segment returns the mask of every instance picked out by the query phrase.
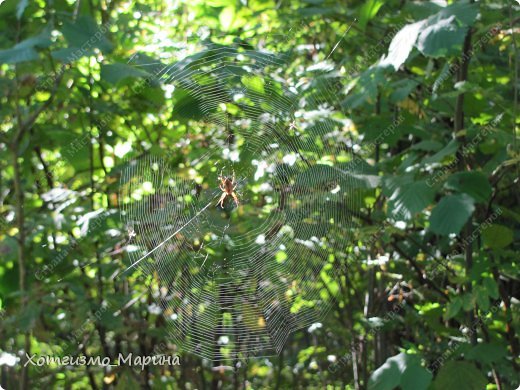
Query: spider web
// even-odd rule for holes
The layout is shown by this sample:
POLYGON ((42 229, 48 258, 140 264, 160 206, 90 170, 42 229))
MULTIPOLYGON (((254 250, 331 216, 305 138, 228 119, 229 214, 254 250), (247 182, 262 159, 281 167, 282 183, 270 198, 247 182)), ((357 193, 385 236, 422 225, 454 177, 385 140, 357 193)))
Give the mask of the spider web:
POLYGON ((343 114, 335 93, 341 86, 341 76, 331 67, 324 63, 314 69, 300 69, 314 77, 296 86, 280 72, 290 66, 290 56, 258 51, 239 43, 232 47, 206 43, 196 53, 169 65, 149 61, 146 56, 133 56, 135 63, 148 71, 151 79, 173 87, 177 96, 184 98, 173 103, 177 115, 190 119, 190 128, 202 128, 211 135, 194 159, 182 150, 192 143, 195 135, 187 132, 166 156, 147 155, 129 162, 121 177, 120 194, 123 221, 129 230, 128 251, 131 263, 128 269, 137 269, 149 279, 172 340, 183 350, 213 361, 237 360, 280 353, 290 334, 322 319, 339 291, 338 278, 345 260, 335 254, 348 251, 352 209, 357 204, 352 190, 358 179, 348 169, 353 160, 342 138, 349 123, 343 114), (222 192, 219 188, 221 174, 230 178, 234 175, 240 207, 228 195, 222 207, 216 207, 222 192))

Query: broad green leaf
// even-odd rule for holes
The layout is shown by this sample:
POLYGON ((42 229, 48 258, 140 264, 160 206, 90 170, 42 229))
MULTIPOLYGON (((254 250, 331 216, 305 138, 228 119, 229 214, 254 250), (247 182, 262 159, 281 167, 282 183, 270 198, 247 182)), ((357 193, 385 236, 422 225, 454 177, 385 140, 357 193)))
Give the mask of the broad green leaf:
POLYGON ((413 145, 411 148, 412 150, 416 150, 431 151, 436 152, 442 149, 443 144, 437 141, 429 140, 425 140, 413 145))
POLYGON ((488 293, 486 288, 482 286, 475 286, 473 292, 476 302, 481 309, 485 311, 487 311, 488 310, 490 305, 489 300, 488 293))
POLYGON ((69 45, 73 47, 78 48, 85 52, 94 48, 98 48, 103 51, 108 51, 112 50, 112 45, 105 36, 109 26, 99 26, 90 16, 83 15, 74 22, 65 22, 62 28, 62 32, 69 45))
POLYGON ((475 208, 473 199, 465 194, 458 194, 456 195, 449 195, 442 198, 438 204, 432 211, 430 217, 430 230, 435 233, 441 235, 448 235, 452 233, 458 234, 469 218, 472 214, 475 208))
POLYGON ((397 188, 390 199, 389 206, 394 216, 401 219, 409 219, 433 202, 435 194, 435 192, 433 188, 427 185, 425 181, 419 181, 409 184, 405 184, 397 188))
POLYGON ((356 81, 356 93, 350 94, 342 103, 343 106, 349 109, 353 109, 361 106, 364 104, 372 104, 377 98, 379 86, 385 83, 385 69, 381 67, 370 67, 359 75, 356 81))
POLYGON ((451 175, 444 186, 448 189, 468 194, 477 202, 486 203, 491 195, 492 189, 490 184, 485 175, 479 172, 474 171, 472 172, 459 172, 451 175))
POLYGON ((459 146, 458 142, 454 140, 452 140, 442 149, 432 156, 428 157, 424 159, 424 163, 428 163, 426 164, 441 162, 445 157, 450 156, 454 156, 459 146))
POLYGON ((264 85, 264 80, 261 76, 255 75, 246 75, 248 76, 243 76, 241 79, 242 83, 250 90, 257 93, 262 94, 266 93, 265 92, 264 85))
POLYGON ((427 370, 426 368, 422 367, 418 361, 414 361, 409 364, 402 375, 401 380, 400 386, 402 390, 424 390, 428 389, 433 377, 432 373, 427 370))
POLYGON ((148 73, 138 68, 122 63, 117 63, 113 64, 101 65, 101 78, 108 82, 112 84, 117 84, 118 82, 127 78, 145 77, 148 76, 148 73))
POLYGON ((364 30, 368 22, 375 17, 380 8, 384 5, 384 1, 380 0, 367 0, 361 8, 359 18, 359 23, 360 27, 364 30))
POLYGON ((498 286, 496 282, 493 278, 489 277, 484 277, 483 280, 483 286, 484 286, 486 290, 488 295, 493 298, 496 299, 499 297, 499 293, 498 286))
POLYGON ((396 70, 398 70, 402 64, 406 62, 413 48, 419 33, 425 21, 420 21, 415 23, 406 25, 395 35, 390 44, 388 54, 383 58, 379 64, 381 66, 386 66, 391 65, 396 70))
POLYGON ((151 75, 155 75, 158 77, 164 74, 165 78, 173 75, 168 71, 174 67, 172 66, 168 66, 164 63, 158 58, 155 58, 140 52, 136 52, 127 60, 127 64, 144 70, 151 75))
POLYGON ((444 8, 436 14, 429 17, 422 28, 417 41, 417 47, 424 55, 432 57, 442 57, 454 54, 459 54, 467 32, 469 27, 477 17, 478 11, 478 5, 470 3, 466 1, 460 1, 444 8))
POLYGON ((33 36, 35 37, 28 38, 17 44, 15 47, 23 48, 24 47, 36 47, 42 49, 46 48, 50 46, 52 42, 51 37, 51 32, 50 28, 45 28, 40 34, 33 36))
POLYGON ((449 301, 446 307, 446 311, 443 317, 447 320, 453 318, 458 314, 461 309, 463 304, 463 300, 459 297, 455 297, 449 301))
POLYGON ((452 17, 445 19, 441 19, 435 23, 426 26, 419 35, 417 47, 425 55, 431 57, 444 57, 450 55, 459 53, 465 38, 467 31, 467 27, 460 27, 456 24, 454 15, 452 17))
POLYGON ((432 19, 440 18, 449 18, 455 16, 460 25, 469 26, 474 23, 478 15, 478 4, 476 4, 467 0, 461 0, 451 3, 450 5, 441 9, 437 14, 432 17, 432 19))
POLYGON ((19 48, 15 46, 11 49, 4 50, 0 50, 0 63, 11 64, 21 63, 22 62, 35 60, 38 58, 38 54, 36 50, 32 47, 19 48))
POLYGON ((410 94, 419 84, 416 80, 408 80, 404 79, 406 80, 401 80, 392 86, 396 89, 392 93, 389 98, 391 102, 396 103, 402 101, 407 98, 410 94))
POLYGON ((505 226, 498 224, 493 224, 483 229, 482 233, 483 241, 485 245, 492 249, 498 249, 505 248, 513 242, 514 236, 513 231, 509 228, 505 226))
POLYGON ((451 361, 444 364, 437 375, 433 383, 433 389, 438 390, 470 390, 485 389, 488 382, 482 373, 471 363, 460 361, 451 361))
POLYGON ((419 356, 405 353, 401 353, 387 359, 385 363, 372 373, 369 380, 368 389, 379 390, 390 390, 399 387, 405 390, 416 390, 427 389, 432 379, 432 375, 425 368, 421 366, 419 356))
POLYGON ((52 51, 51 54, 53 58, 62 62, 66 64, 71 63, 85 56, 89 56, 94 54, 94 48, 83 49, 76 47, 68 47, 52 51))
POLYGON ((172 117, 179 119, 193 119, 197 120, 202 118, 206 115, 203 109, 204 105, 202 101, 198 98, 195 97, 188 91, 180 88, 175 90, 173 94, 173 108, 172 117))
POLYGON ((323 16, 328 15, 337 15, 338 11, 339 11, 337 8, 333 7, 314 7, 310 6, 312 7, 300 8, 298 9, 298 13, 302 16, 314 16, 319 15, 323 16))
POLYGON ((449 62, 446 62, 440 72, 437 78, 433 84, 432 91, 434 93, 434 97, 436 97, 436 93, 439 88, 450 76, 452 71, 449 62))
POLYGON ((471 294, 467 293, 462 296, 463 308, 465 311, 469 311, 470 310, 474 307, 475 301, 474 297, 471 294))
POLYGON ((44 30, 43 32, 36 36, 27 39, 19 43, 10 49, 0 50, 0 63, 14 64, 38 59, 38 53, 35 48, 47 48, 51 43, 51 36, 49 30, 44 30))
POLYGON ((414 20, 425 19, 443 9, 442 2, 431 2, 415 1, 413 2, 406 2, 403 8, 403 10, 410 14, 414 20))
POLYGON ((475 360, 479 362, 488 364, 496 362, 507 356, 507 349, 502 345, 494 343, 484 343, 475 346, 466 355, 468 359, 475 360))
POLYGON ((383 194, 389 198, 393 196, 395 192, 399 191, 399 188, 404 187, 410 185, 414 182, 414 177, 410 174, 405 174, 403 175, 399 175, 388 177, 384 177, 382 181, 382 190, 383 194))
POLYGON ((385 363, 373 372, 370 377, 368 385, 368 390, 391 390, 395 388, 400 384, 400 380, 401 374, 404 369, 403 354, 401 354, 388 358, 385 363))
POLYGON ((16 16, 19 21, 20 20, 28 4, 28 0, 19 0, 18 5, 17 3, 16 16))

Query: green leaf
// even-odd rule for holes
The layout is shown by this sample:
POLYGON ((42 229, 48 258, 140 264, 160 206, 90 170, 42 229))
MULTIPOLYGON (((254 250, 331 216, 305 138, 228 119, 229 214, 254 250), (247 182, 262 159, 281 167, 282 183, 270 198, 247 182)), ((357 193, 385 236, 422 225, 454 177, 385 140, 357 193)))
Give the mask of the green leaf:
POLYGON ((66 64, 71 63, 85 56, 89 56, 94 53, 94 49, 85 49, 83 50, 79 48, 75 47, 69 47, 65 48, 62 48, 51 52, 51 56, 55 59, 60 61, 66 64))
POLYGON ((459 194, 455 195, 450 195, 443 197, 437 206, 433 209, 429 219, 430 223, 430 230, 435 233, 441 235, 448 235, 452 233, 458 234, 469 218, 472 214, 475 208, 473 199, 465 194, 459 194))
POLYGON ((385 363, 372 373, 369 380, 368 389, 379 390, 390 390, 399 387, 405 390, 416 390, 427 389, 432 379, 432 374, 428 372, 425 368, 421 366, 419 356, 405 353, 401 353, 387 359, 385 363))
POLYGON ((474 23, 478 15, 478 4, 476 4, 467 0, 459 0, 461 1, 454 2, 448 6, 440 10, 437 14, 432 17, 432 19, 441 18, 449 18, 455 16, 460 25, 469 26, 474 23))
POLYGON ((471 4, 466 1, 462 1, 446 7, 436 14, 429 17, 422 28, 417 41, 417 47, 424 55, 432 57, 443 57, 454 54, 459 54, 467 32, 469 27, 477 17, 479 7, 475 4, 471 4))
POLYGON ((194 96, 188 91, 184 89, 178 88, 173 94, 173 103, 174 101, 172 116, 177 119, 192 119, 197 120, 202 118, 205 116, 205 112, 203 110, 204 105, 203 101, 199 98, 194 96))
POLYGON ((246 75, 248 76, 243 76, 241 79, 242 83, 250 90, 257 93, 261 94, 265 94, 264 83, 265 83, 263 78, 257 75, 246 75))
POLYGON ((489 277, 484 277, 483 280, 483 286, 484 286, 486 290, 488 295, 493 298, 496 299, 499 297, 499 293, 498 286, 496 282, 493 278, 489 277))
POLYGON ((400 102, 407 98, 410 94, 419 84, 416 80, 404 80, 400 80, 391 87, 395 88, 395 89, 390 96, 389 100, 394 103, 400 102))
POLYGON ((486 203, 491 195, 492 191, 491 185, 485 175, 479 172, 474 171, 472 172, 459 172, 454 174, 449 177, 445 185, 445 188, 468 194, 477 202, 486 203))
POLYGON ((433 152, 439 151, 444 145, 440 142, 431 140, 425 140, 413 145, 410 149, 413 150, 434 151, 433 152))
POLYGON ((394 215, 401 219, 410 219, 417 213, 421 211, 434 201, 435 191, 427 185, 425 181, 418 181, 410 184, 405 184, 397 189, 393 194, 389 202, 389 207, 394 215))
POLYGON ((384 1, 380 0, 367 0, 363 5, 360 11, 359 22, 360 27, 365 31, 366 26, 369 21, 375 17, 380 8, 384 5, 384 1))
POLYGON ((339 10, 338 9, 334 7, 329 6, 327 7, 312 7, 300 8, 298 9, 298 13, 302 16, 307 16, 305 17, 311 16, 322 15, 320 16, 331 15, 337 15, 337 14, 339 10))
POLYGON ((478 345, 474 347, 467 353, 466 357, 469 359, 478 361, 483 363, 490 364, 498 361, 507 356, 507 349, 502 345, 494 343, 484 343, 478 345))
POLYGON ((108 82, 112 84, 116 84, 122 80, 128 78, 147 77, 148 73, 138 68, 122 63, 117 63, 113 64, 101 65, 101 78, 108 82))
POLYGON ((400 383, 400 379, 403 368, 402 354, 400 354, 395 356, 388 358, 384 364, 374 371, 370 377, 368 385, 368 390, 391 390, 397 387, 400 383))
POLYGON ((418 361, 412 363, 408 366, 406 368, 403 374, 402 374, 400 386, 404 390, 426 390, 429 386, 431 382, 433 377, 432 373, 425 368, 420 365, 418 361))
POLYGON ((428 164, 440 162, 446 157, 449 156, 454 156, 459 146, 458 142, 454 140, 451 140, 445 147, 439 151, 434 155, 424 159, 424 163, 428 164))
POLYGON ((221 12, 219 16, 220 25, 224 31, 229 31, 235 19, 236 14, 235 7, 233 6, 226 6, 221 12))
POLYGON ((486 311, 489 309, 490 303, 489 305, 489 300, 488 293, 486 288, 482 286, 475 286, 473 292, 476 301, 478 305, 482 310, 486 311))
POLYGON ((424 19, 438 12, 442 9, 442 3, 430 2, 415 1, 413 2, 406 2, 402 10, 410 14, 414 20, 424 19))
POLYGON ((361 74, 356 81, 356 90, 359 93, 351 94, 345 98, 342 104, 345 108, 352 109, 356 108, 365 104, 373 104, 373 103, 377 97, 379 85, 385 84, 385 69, 378 67, 370 67, 361 74))
POLYGON ((83 15, 74 22, 65 22, 62 28, 62 33, 70 46, 80 49, 86 53, 93 48, 97 48, 103 51, 108 51, 112 50, 112 45, 108 40, 105 35, 108 30, 108 26, 99 26, 90 16, 83 15))
POLYGON ((483 241, 486 246, 492 249, 499 249, 504 248, 511 244, 514 238, 513 231, 509 228, 505 226, 498 224, 492 224, 483 230, 482 233, 483 241))
POLYGON ((474 298, 471 294, 467 293, 469 294, 465 294, 462 296, 463 308, 466 312, 467 311, 471 310, 474 306, 475 302, 474 298))
POLYGON ((29 303, 29 305, 23 309, 20 313, 18 320, 19 321, 18 326, 18 330, 21 332, 25 332, 30 330, 34 327, 42 309, 43 308, 35 303, 29 303))
POLYGON ((431 57, 443 57, 454 54, 459 53, 465 38, 467 28, 463 28, 456 25, 453 17, 446 19, 442 19, 433 24, 426 26, 419 35, 417 48, 425 55, 431 57))
POLYGON ((459 361, 449 361, 440 370, 436 378, 433 383, 433 389, 437 390, 470 390, 485 389, 488 382, 481 372, 471 363, 459 361))
POLYGON ((455 297, 447 304, 446 309, 446 311, 443 317, 447 320, 453 318, 458 314, 461 309, 463 304, 463 300, 459 297, 455 297))
POLYGON ((27 39, 19 43, 10 49, 0 50, 0 63, 13 64, 29 61, 32 61, 38 59, 38 52, 34 49, 39 48, 47 48, 51 43, 51 36, 49 30, 44 30, 43 32, 36 36, 27 39))
POLYGON ((16 46, 11 49, 4 50, 0 50, 0 63, 10 64, 14 64, 23 62, 36 60, 38 57, 38 52, 31 47, 25 48, 17 48, 16 46))
POLYGON ((17 5, 16 10, 16 16, 18 20, 20 20, 24 12, 24 11, 28 4, 28 0, 20 0, 17 5))
POLYGON ((415 23, 406 25, 395 35, 390 44, 387 55, 380 61, 379 66, 386 66, 391 65, 397 71, 403 63, 405 63, 411 52, 417 39, 419 33, 425 21, 420 21, 415 23))

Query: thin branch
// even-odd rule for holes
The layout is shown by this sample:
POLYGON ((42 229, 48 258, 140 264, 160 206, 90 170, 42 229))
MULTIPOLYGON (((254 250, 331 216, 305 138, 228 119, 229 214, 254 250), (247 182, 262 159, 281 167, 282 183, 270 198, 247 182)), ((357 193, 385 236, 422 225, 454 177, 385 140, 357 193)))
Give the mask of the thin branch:
POLYGON ((24 121, 20 121, 17 131, 11 141, 13 145, 18 144, 26 131, 30 129, 35 122, 39 115, 50 106, 54 99, 64 74, 64 71, 61 71, 56 78, 54 84, 50 97, 41 105, 24 121))

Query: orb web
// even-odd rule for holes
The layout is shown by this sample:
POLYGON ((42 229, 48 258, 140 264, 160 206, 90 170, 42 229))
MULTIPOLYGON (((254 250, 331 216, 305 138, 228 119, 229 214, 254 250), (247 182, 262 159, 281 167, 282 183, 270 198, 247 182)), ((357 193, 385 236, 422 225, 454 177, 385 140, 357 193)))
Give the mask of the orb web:
POLYGON ((214 361, 233 360, 272 355, 279 352, 292 333, 322 319, 339 291, 338 279, 348 246, 352 210, 356 203, 353 189, 359 179, 351 170, 352 157, 347 146, 347 138, 350 122, 342 112, 336 93, 341 87, 341 76, 330 64, 322 63, 310 68, 297 70, 303 77, 297 83, 284 78, 284 71, 290 66, 291 56, 258 51, 246 45, 224 46, 206 44, 195 53, 170 65, 147 62, 147 57, 133 59, 156 81, 172 87, 174 114, 183 119, 187 130, 170 149, 167 155, 145 155, 130 161, 122 174, 120 195, 123 220, 129 231, 128 250, 131 268, 139 269, 156 293, 157 305, 164 317, 170 338, 180 349, 214 361), (224 191, 219 187, 226 179, 233 183, 239 204, 228 194, 222 206, 217 205, 224 191))

